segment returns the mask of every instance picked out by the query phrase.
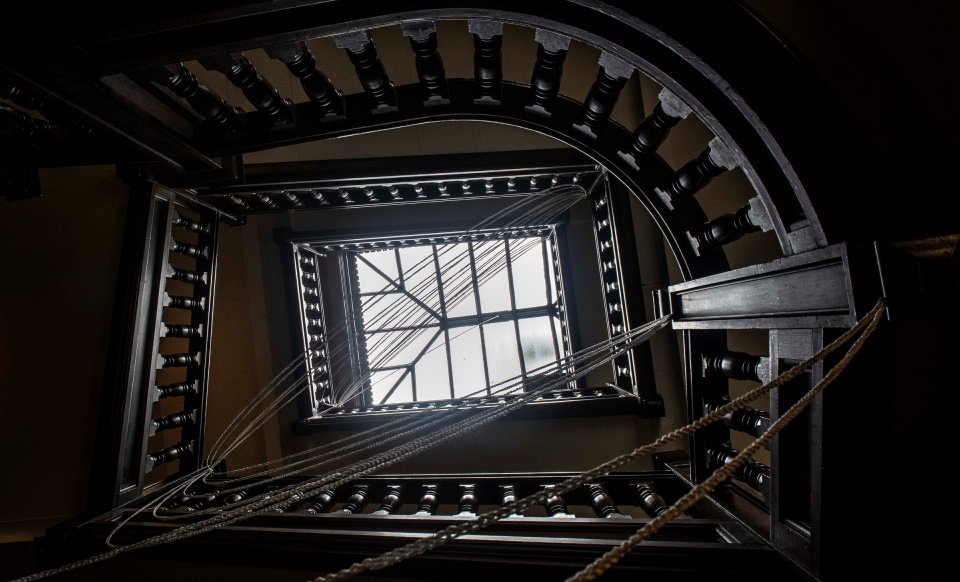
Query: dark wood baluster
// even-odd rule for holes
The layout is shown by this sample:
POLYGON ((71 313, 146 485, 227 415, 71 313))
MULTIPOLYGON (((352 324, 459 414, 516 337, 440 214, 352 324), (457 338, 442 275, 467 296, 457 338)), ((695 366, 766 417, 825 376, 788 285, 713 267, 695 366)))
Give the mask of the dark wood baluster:
POLYGON ((198 366, 200 363, 200 354, 196 353, 192 354, 183 353, 179 354, 173 354, 169 355, 159 354, 157 358, 157 368, 193 366, 198 366))
POLYGON ((181 63, 147 69, 144 74, 148 79, 168 88, 176 95, 186 100, 193 110, 213 128, 220 131, 235 130, 241 128, 244 112, 239 108, 231 106, 222 98, 208 87, 198 82, 194 74, 181 63))
POLYGON ((23 88, 11 83, 0 82, 0 98, 7 99, 26 109, 39 111, 46 119, 76 135, 88 136, 94 132, 90 126, 72 117, 67 116, 58 108, 51 106, 35 95, 27 93, 23 88))
POLYGON ((719 374, 732 379, 747 380, 762 382, 767 373, 767 358, 739 352, 728 351, 720 354, 710 355, 704 355, 702 361, 704 374, 719 374))
POLYGON ((390 515, 396 513, 399 509, 402 503, 401 496, 401 485, 397 484, 392 485, 388 485, 386 493, 381 503, 381 507, 372 514, 374 515, 390 515))
POLYGON ((462 516, 472 516, 477 514, 478 503, 478 499, 476 495, 474 484, 461 484, 461 494, 458 505, 459 511, 457 515, 462 516))
POLYGON ((698 255, 710 249, 717 248, 740 239, 746 234, 763 230, 762 226, 758 224, 755 218, 755 211, 754 202, 749 203, 734 213, 726 214, 709 221, 694 231, 689 232, 688 235, 698 255))
MULTIPOLYGON (((501 499, 501 504, 504 506, 517 501, 516 490, 514 484, 506 484, 500 485, 501 499)), ((510 516, 520 516, 521 514, 515 512, 510 516)))
POLYGON ((238 503, 243 500, 247 498, 249 494, 249 490, 240 490, 225 496, 221 503, 222 506, 226 506, 238 503))
MULTIPOLYGON (((771 490, 771 473, 769 467, 752 459, 748 459, 745 464, 736 470, 733 477, 749 486, 762 494, 765 500, 769 501, 771 490)), ((731 461, 739 454, 738 450, 733 448, 729 442, 718 446, 706 448, 710 469, 716 469, 731 461)))
POLYGON ((439 504, 438 491, 439 486, 435 484, 423 485, 423 494, 422 494, 418 505, 418 509, 415 515, 433 515, 435 512, 439 504))
POLYGON ((189 423, 195 422, 196 416, 196 410, 188 412, 184 411, 171 414, 161 418, 156 418, 152 420, 148 430, 149 436, 153 436, 157 433, 162 431, 181 427, 189 423))
POLYGON ((312 103, 316 105, 324 116, 335 116, 344 114, 344 101, 341 92, 337 90, 327 76, 316 67, 316 60, 304 42, 264 47, 265 52, 272 58, 282 61, 293 75, 300 79, 301 86, 312 103))
POLYGON ((294 208, 300 208, 305 207, 303 203, 300 199, 297 193, 287 191, 282 193, 282 196, 288 206, 294 208))
POLYGON ((372 111, 381 111, 395 108, 396 104, 395 90, 385 70, 374 45, 366 31, 361 31, 339 36, 334 38, 337 47, 345 50, 354 66, 361 85, 372 102, 372 111))
POLYGON ((275 88, 263 77, 259 73, 253 64, 241 53, 232 53, 228 54, 198 58, 200 63, 208 69, 222 73, 237 87, 241 90, 250 103, 272 123, 292 121, 292 109, 290 101, 283 98, 275 88))
MULTIPOLYGON (((724 416, 723 421, 728 428, 757 437, 761 436, 769 427, 771 423, 770 415, 768 412, 750 407, 745 407, 734 411, 724 416)), ((704 408, 706 414, 711 413, 730 402, 729 397, 725 397, 718 400, 705 403, 704 408)))
POLYGON ((233 205, 243 210, 251 210, 250 206, 243 198, 234 195, 230 195, 226 197, 233 205))
POLYGON ((667 510, 669 506, 656 490, 652 482, 632 482, 631 486, 635 489, 637 497, 637 504, 649 517, 657 517, 667 510))
POLYGON ((633 67, 611 54, 604 52, 599 59, 600 69, 597 77, 586 98, 580 120, 574 127, 589 136, 595 138, 601 125, 609 119, 621 91, 629 78, 633 73, 633 67))
POLYGON ((469 20, 468 29, 474 38, 474 69, 475 101, 480 103, 485 102, 499 102, 501 98, 502 86, 502 55, 501 51, 503 28, 503 22, 487 20, 469 20))
POLYGON ((161 386, 156 386, 154 390, 154 402, 162 398, 167 398, 186 395, 188 392, 199 393, 199 380, 183 382, 161 386))
POLYGON ((551 491, 549 495, 545 501, 540 504, 546 509, 549 517, 556 518, 572 518, 576 516, 567 512, 567 505, 563 497, 551 491))
POLYGON ((202 247, 178 241, 170 237, 170 251, 187 256, 208 259, 209 257, 209 251, 206 247, 202 247))
POLYGON ((324 491, 313 498, 309 504, 302 510, 309 513, 325 513, 333 505, 335 497, 333 491, 324 491))
POLYGON ((193 441, 186 443, 178 443, 162 450, 158 452, 152 453, 147 455, 145 466, 145 472, 148 473, 157 466, 168 463, 180 458, 185 455, 193 453, 194 445, 193 441))
POLYGON ((257 199, 265 208, 273 210, 278 209, 279 205, 271 197, 271 196, 265 193, 257 193, 252 196, 257 199))
POLYGON ((197 310, 204 310, 206 307, 206 298, 200 298, 199 300, 193 297, 187 296, 170 295, 169 293, 164 292, 163 306, 182 309, 197 310))
POLYGON ((367 504, 368 500, 369 486, 364 484, 356 485, 353 493, 346 501, 340 512, 351 514, 360 513, 367 504))
POLYGON ((446 102, 449 96, 448 85, 442 59, 437 50, 436 24, 431 21, 402 22, 401 27, 404 35, 408 37, 412 48, 415 54, 415 65, 420 83, 424 91, 424 102, 429 104, 446 102))
POLYGON ((620 512, 612 496, 608 493, 605 485, 601 483, 588 483, 586 485, 590 500, 591 506, 599 517, 608 518, 631 518, 620 512))
POLYGON ((161 323, 160 326, 160 332, 163 337, 179 337, 177 338, 203 337, 203 324, 193 325, 176 325, 161 323))
POLYGON ((669 207, 673 208, 676 200, 691 197, 701 190, 717 176, 736 167, 738 163, 734 154, 718 138, 714 138, 697 158, 689 162, 679 169, 673 176, 666 187, 658 189, 657 193, 669 207))
POLYGON ((0 132, 9 134, 16 139, 22 141, 35 148, 42 148, 56 145, 64 140, 65 136, 62 129, 57 126, 42 120, 34 118, 23 112, 0 103, 0 132))
POLYGON ((302 500, 304 494, 296 493, 291 496, 288 500, 272 508, 275 513, 286 513, 290 511, 294 506, 302 500))
POLYGON ((621 157, 635 168, 637 168, 635 160, 639 156, 656 152, 667 137, 671 128, 688 116, 691 110, 688 106, 666 89, 662 89, 658 97, 659 101, 651 115, 644 119, 637 128, 632 137, 629 151, 620 153, 621 157))
POLYGON ((202 223, 187 217, 182 216, 178 213, 174 213, 174 218, 172 222, 173 225, 197 233, 208 234, 210 231, 210 225, 202 223))
POLYGON ((538 29, 535 34, 535 39, 538 43, 537 58, 531 80, 531 102, 528 108, 539 113, 549 116, 555 99, 559 92, 564 62, 571 38, 551 32, 538 29))

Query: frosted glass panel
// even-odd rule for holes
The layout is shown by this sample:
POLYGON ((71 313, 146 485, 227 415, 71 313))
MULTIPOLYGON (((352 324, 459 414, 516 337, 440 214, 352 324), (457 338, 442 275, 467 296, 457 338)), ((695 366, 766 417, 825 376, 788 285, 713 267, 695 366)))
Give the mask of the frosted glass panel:
POLYGON ((510 244, 513 278, 517 309, 541 306, 548 304, 543 260, 542 243, 538 240, 513 240, 510 244))
POLYGON ((449 378, 446 345, 442 332, 433 343, 415 367, 418 401, 447 399, 451 397, 449 378))
POLYGON ((371 386, 372 402, 376 404, 380 403, 390 389, 398 380, 405 370, 401 369, 379 372, 374 372, 371 376, 371 386))
POLYGON ((486 313, 509 310, 512 308, 510 297, 508 275, 505 262, 506 254, 504 241, 491 241, 474 245, 479 287, 479 294, 481 305, 481 312, 486 313))
POLYGON ((521 375, 521 369, 516 338, 516 333, 513 321, 506 322, 487 324, 483 326, 487 358, 488 369, 491 385, 491 389, 495 391, 505 386, 495 386, 501 382, 521 375))
POLYGON ((455 328, 450 330, 451 361, 454 380, 454 392, 456 397, 464 397, 481 390, 485 393, 486 389, 480 333, 479 328, 473 327, 471 328, 455 328))
POLYGON ((443 289, 447 310, 447 316, 452 317, 471 315, 476 315, 476 306, 467 243, 451 245, 438 245, 438 257, 441 268, 443 289))
POLYGON ((527 371, 531 372, 544 365, 556 361, 557 355, 554 347, 550 316, 539 317, 519 320, 519 330, 524 360, 527 371))
MULTIPOLYGON (((360 291, 365 293, 389 290, 395 289, 387 280, 358 257, 356 260, 358 272, 360 291)), ((396 281, 399 273, 396 262, 395 250, 390 250, 361 253, 360 256, 380 270, 390 278, 396 281)))
POLYGON ((431 339, 436 332, 436 327, 423 329, 391 332, 384 332, 369 334, 366 339, 369 368, 375 368, 409 364, 431 339))
POLYGON ((407 291, 433 309, 439 313, 439 303, 437 297, 436 269, 433 259, 432 246, 424 246, 406 247, 399 250, 403 272, 404 284, 407 291))

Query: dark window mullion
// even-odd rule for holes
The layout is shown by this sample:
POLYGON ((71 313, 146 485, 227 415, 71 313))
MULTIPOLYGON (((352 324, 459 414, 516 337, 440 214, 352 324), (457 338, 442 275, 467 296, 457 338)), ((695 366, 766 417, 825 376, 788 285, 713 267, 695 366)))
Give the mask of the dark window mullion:
POLYGON ((445 329, 443 331, 444 335, 446 356, 448 373, 450 388, 450 399, 456 398, 455 397, 454 379, 452 369, 452 358, 451 354, 449 330, 445 329))
POLYGON ((406 291, 405 284, 404 274, 401 261, 400 254, 400 249, 394 249, 396 262, 398 270, 399 286, 401 290, 406 291))
MULTIPOLYGON (((509 240, 504 240, 505 250, 506 266, 508 274, 508 283, 511 302, 511 309, 516 314, 517 306, 513 276, 512 259, 510 251, 509 240)), ((515 317, 513 319, 518 355, 521 371, 522 378, 526 379, 526 368, 524 359, 519 327, 519 318, 515 317)))
POLYGON ((393 394, 402 382, 411 371, 411 367, 406 365, 405 371, 394 384, 382 399, 375 405, 381 405, 385 403, 393 394))
POLYGON ((442 317, 441 322, 444 322, 447 314, 441 271, 436 245, 431 245, 434 264, 435 264, 437 284, 440 306, 440 312, 442 317))
MULTIPOLYGON (((561 316, 560 315, 559 309, 560 301, 559 296, 555 305, 552 301, 551 285, 549 280, 550 274, 550 270, 546 262, 549 260, 551 253, 548 252, 547 243, 547 238, 541 240, 542 255, 544 262, 544 272, 546 287, 546 292, 548 304, 556 306, 557 317, 561 316)), ((549 325, 555 349, 555 353, 557 358, 558 368, 561 355, 561 350, 559 340, 552 316, 549 320, 549 325)))
MULTIPOLYGON (((478 316, 482 314, 480 301, 473 242, 469 242, 468 247, 471 273, 476 309, 478 316)), ((483 361, 483 366, 486 386, 488 396, 491 392, 491 387, 487 359, 485 344, 485 336, 482 324, 478 326, 480 334, 481 344, 481 354, 483 361)))

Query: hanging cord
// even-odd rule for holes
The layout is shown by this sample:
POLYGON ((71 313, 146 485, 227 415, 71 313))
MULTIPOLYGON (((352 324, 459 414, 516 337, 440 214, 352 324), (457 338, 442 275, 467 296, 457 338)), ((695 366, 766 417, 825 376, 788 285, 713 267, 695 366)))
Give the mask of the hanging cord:
MULTIPOLYGON (((205 520, 123 546, 116 546, 106 552, 18 579, 12 582, 29 582, 103 561, 128 551, 156 546, 202 534, 270 511, 277 506, 297 500, 306 494, 332 489, 378 471, 472 431, 507 414, 573 378, 581 377, 616 356, 647 340, 669 323, 670 316, 665 316, 630 332, 611 346, 611 354, 571 374, 562 376, 554 382, 546 375, 543 380, 544 385, 524 394, 516 400, 485 411, 481 411, 472 417, 359 462, 327 475, 281 489, 253 503, 217 514, 205 520)), ((139 508, 136 513, 142 512, 144 508, 139 508)))
POLYGON ((874 308, 852 328, 812 357, 797 365, 770 382, 752 390, 692 423, 663 435, 653 442, 611 460, 591 470, 534 494, 464 522, 450 526, 432 535, 385 553, 375 558, 368 558, 340 571, 315 578, 312 582, 333 582, 347 579, 368 570, 382 569, 425 553, 458 537, 478 531, 502 519, 544 502, 553 495, 562 495, 614 470, 625 464, 653 453, 663 445, 693 433, 744 407, 753 400, 790 381, 844 345, 860 331, 866 329, 835 367, 779 420, 759 439, 753 443, 699 486, 693 489, 661 516, 650 522, 622 545, 601 558, 578 575, 577 580, 593 580, 616 562, 641 540, 646 539, 666 523, 694 504, 731 475, 761 446, 791 421, 828 385, 842 372, 880 322, 886 304, 881 298, 874 308))

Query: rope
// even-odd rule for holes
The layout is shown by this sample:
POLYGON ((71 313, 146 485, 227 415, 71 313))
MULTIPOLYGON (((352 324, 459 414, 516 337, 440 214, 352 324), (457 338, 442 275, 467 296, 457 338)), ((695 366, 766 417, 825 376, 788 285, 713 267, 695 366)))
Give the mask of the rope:
POLYGON ((820 351, 770 382, 752 390, 692 423, 663 435, 653 442, 613 459, 577 476, 467 521, 452 525, 432 535, 387 552, 378 557, 365 559, 337 572, 315 578, 312 582, 334 582, 347 579, 368 570, 382 569, 420 555, 461 536, 474 533, 500 520, 542 503, 554 495, 562 495, 614 470, 623 465, 651 454, 665 444, 691 434, 721 419, 728 414, 744 407, 753 400, 790 381, 844 345, 861 330, 868 328, 838 364, 806 395, 802 398, 761 437, 699 486, 693 489, 662 515, 650 522, 622 545, 601 558, 585 570, 583 580, 595 579, 624 555, 634 546, 695 503, 730 476, 761 446, 797 416, 810 401, 839 375, 879 323, 885 302, 881 299, 871 311, 853 327, 820 351))

